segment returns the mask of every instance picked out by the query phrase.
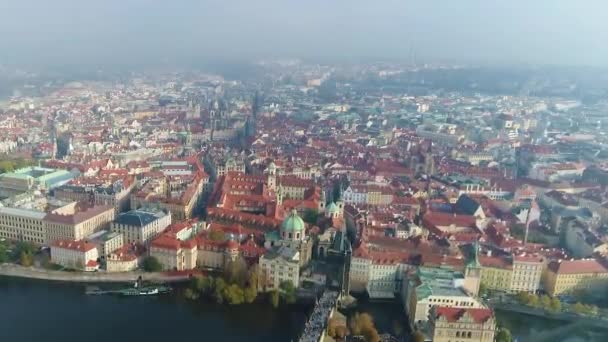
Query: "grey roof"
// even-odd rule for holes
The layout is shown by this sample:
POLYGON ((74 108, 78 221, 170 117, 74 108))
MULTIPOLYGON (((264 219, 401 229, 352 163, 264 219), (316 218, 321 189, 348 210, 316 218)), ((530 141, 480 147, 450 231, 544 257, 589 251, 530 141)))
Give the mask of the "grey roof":
POLYGON ((116 223, 139 227, 143 227, 158 219, 163 214, 139 210, 133 210, 128 212, 119 214, 115 221, 116 223))
POLYGON ((42 219, 46 216, 45 212, 16 208, 4 207, 0 207, 0 214, 5 214, 9 215, 22 217, 41 220, 42 219))

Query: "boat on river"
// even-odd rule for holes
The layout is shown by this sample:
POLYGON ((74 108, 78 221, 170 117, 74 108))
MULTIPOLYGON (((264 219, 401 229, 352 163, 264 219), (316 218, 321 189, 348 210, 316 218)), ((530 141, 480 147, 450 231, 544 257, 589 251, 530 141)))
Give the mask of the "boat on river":
POLYGON ((143 280, 139 279, 134 283, 133 287, 117 289, 105 290, 98 287, 89 287, 85 290, 85 294, 90 295, 109 295, 132 296, 151 296, 169 293, 169 292, 173 291, 171 287, 163 285, 158 285, 142 286, 142 281, 143 280))

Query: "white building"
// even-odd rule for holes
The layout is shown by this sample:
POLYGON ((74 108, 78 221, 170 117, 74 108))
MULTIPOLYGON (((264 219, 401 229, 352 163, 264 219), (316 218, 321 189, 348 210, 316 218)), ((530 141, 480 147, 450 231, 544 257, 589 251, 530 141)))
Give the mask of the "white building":
POLYGON ((42 244, 46 243, 46 231, 44 219, 46 213, 37 211, 17 208, 0 207, 0 238, 4 238, 9 240, 22 241, 26 241, 38 244, 42 244))
POLYGON ((90 271, 94 270, 98 268, 98 254, 97 245, 83 241, 57 240, 51 246, 51 262, 62 266, 68 268, 90 271))
POLYGON ((112 231, 118 232, 123 234, 126 243, 133 243, 146 244, 152 239, 158 235, 171 224, 171 212, 158 211, 132 210, 131 211, 119 214, 112 224, 112 231))
POLYGON ((279 289, 280 284, 285 281, 290 281, 296 288, 299 284, 299 252, 289 247, 284 246, 282 247, 273 249, 260 257, 259 261, 260 281, 259 291, 267 291, 279 289))

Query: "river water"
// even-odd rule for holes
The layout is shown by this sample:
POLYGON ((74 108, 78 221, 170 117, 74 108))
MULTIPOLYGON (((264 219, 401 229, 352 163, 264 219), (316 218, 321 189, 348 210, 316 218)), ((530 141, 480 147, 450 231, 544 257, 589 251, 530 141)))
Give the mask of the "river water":
POLYGON ((290 341, 296 339, 302 328, 310 308, 303 306, 282 307, 276 310, 264 303, 238 306, 224 306, 202 301, 193 302, 184 299, 179 290, 171 295, 151 297, 88 296, 84 294, 85 286, 78 284, 67 284, 0 277, 0 342, 24 342, 34 341, 55 342, 78 341, 94 342, 123 341, 184 341, 188 340, 203 341, 290 341))
MULTIPOLYGON (((199 341, 295 341, 302 331, 305 320, 312 308, 308 306, 292 306, 273 309, 266 303, 236 306, 219 305, 204 301, 192 301, 184 299, 179 289, 173 294, 155 297, 85 296, 85 285, 0 277, 0 342, 25 342, 34 341, 55 342, 78 341, 94 342, 149 341, 177 341, 189 339, 199 341)), ((377 303, 362 299, 356 309, 345 312, 349 316, 356 312, 367 312, 372 315, 380 333, 408 334, 407 325, 397 322, 405 322, 406 318, 400 305, 396 303, 377 303)), ((536 317, 498 311, 497 316, 499 322, 510 329, 519 342, 532 341, 534 334, 551 331, 566 323, 536 317)), ((576 342, 581 341, 608 341, 608 331, 584 329, 567 333, 552 341, 576 342)))

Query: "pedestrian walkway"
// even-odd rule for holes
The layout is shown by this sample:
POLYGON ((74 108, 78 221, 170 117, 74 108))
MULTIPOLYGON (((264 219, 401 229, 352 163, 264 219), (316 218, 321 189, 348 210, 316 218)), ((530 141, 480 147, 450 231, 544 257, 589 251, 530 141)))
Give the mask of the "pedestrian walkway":
POLYGON ((319 342, 323 332, 326 328, 328 319, 331 312, 336 306, 336 304, 339 293, 335 291, 324 292, 317 302, 311 315, 305 326, 304 330, 299 340, 301 342, 319 342))

